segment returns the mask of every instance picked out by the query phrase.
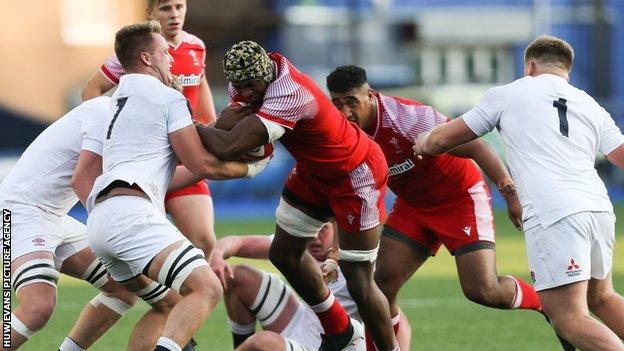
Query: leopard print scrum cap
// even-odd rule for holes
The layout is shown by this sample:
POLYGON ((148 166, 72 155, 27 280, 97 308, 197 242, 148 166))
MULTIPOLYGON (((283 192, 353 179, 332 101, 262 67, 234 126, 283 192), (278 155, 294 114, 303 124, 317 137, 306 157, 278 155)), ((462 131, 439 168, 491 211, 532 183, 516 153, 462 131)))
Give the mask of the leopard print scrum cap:
POLYGON ((223 60, 223 69, 228 81, 235 83, 251 79, 261 78, 265 82, 270 83, 273 79, 274 68, 271 60, 265 51, 260 45, 253 41, 241 41, 230 48, 226 53, 223 60))

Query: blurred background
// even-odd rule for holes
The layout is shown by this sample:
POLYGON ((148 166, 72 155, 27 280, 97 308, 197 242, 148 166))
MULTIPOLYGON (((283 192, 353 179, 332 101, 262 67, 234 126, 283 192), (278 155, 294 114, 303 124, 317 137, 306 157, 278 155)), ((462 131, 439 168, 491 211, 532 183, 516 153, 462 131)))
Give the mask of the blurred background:
MULTIPOLYGON (((522 75, 523 49, 536 35, 549 34, 561 37, 572 44, 577 52, 571 82, 594 96, 609 110, 620 127, 624 126, 624 0, 247 0, 189 0, 185 29, 203 39, 207 46, 206 75, 213 92, 218 111, 227 104, 225 80, 221 70, 221 56, 234 43, 245 38, 257 41, 269 50, 282 52, 299 68, 310 75, 324 88, 326 75, 338 65, 357 64, 367 69, 372 88, 431 104, 450 117, 456 117, 468 110, 488 87, 510 82, 522 75)), ((112 52, 114 32, 122 26, 145 19, 146 0, 25 0, 13 3, 3 22, 7 25, 0 35, 0 180, 6 174, 28 144, 48 125, 80 102, 80 91, 86 81, 112 52)), ((278 150, 270 166, 256 179, 212 183, 217 219, 271 217, 286 175, 293 162, 282 148, 278 150)), ((599 169, 614 201, 624 201, 624 173, 598 159, 599 169)), ((496 135, 490 135, 487 140, 502 154, 496 135)), ((495 194, 495 204, 501 203, 495 194)), ((78 208, 74 215, 82 216, 78 208)))

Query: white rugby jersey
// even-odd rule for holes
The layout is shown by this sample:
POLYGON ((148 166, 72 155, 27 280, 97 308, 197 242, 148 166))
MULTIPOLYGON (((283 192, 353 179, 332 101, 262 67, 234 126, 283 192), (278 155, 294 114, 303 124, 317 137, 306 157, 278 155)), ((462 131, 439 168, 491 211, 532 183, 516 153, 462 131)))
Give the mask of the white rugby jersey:
POLYGON ((178 161, 169 141, 169 134, 192 124, 191 113, 185 97, 177 91, 166 86, 155 77, 143 74, 125 74, 120 79, 120 84, 110 100, 110 109, 105 126, 105 132, 103 150, 103 174, 97 178, 87 201, 87 210, 92 210, 97 194, 116 179, 132 184, 136 183, 149 197, 152 203, 164 213, 164 198, 178 161))
POLYGON ((624 143, 624 137, 609 114, 591 96, 569 84, 564 78, 549 74, 543 74, 536 77, 527 76, 509 84, 488 90, 475 107, 462 116, 470 129, 480 137, 497 127, 506 147, 506 155, 512 176, 516 183, 523 208, 523 219, 531 219, 534 215, 545 228, 571 214, 584 211, 613 211, 605 186, 594 167, 597 152, 608 154, 624 143))
POLYGON ((62 217, 75 205, 78 199, 71 185, 71 180, 81 150, 87 150, 102 155, 102 132, 109 109, 109 97, 101 96, 84 102, 59 119, 47 128, 32 142, 0 185, 0 203, 10 209, 10 204, 22 204, 35 206, 48 213, 62 217))

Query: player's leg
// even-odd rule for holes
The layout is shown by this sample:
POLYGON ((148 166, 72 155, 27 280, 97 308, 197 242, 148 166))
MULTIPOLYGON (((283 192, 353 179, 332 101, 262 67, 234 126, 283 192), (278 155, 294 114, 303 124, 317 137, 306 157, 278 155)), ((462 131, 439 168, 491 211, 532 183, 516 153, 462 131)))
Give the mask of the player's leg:
POLYGON ((12 286, 16 293, 19 306, 11 312, 11 336, 12 346, 9 350, 16 350, 23 344, 37 331, 42 329, 48 322, 54 309, 56 300, 56 285, 59 275, 55 268, 52 252, 38 251, 21 255, 11 262, 12 286))
POLYGON ((85 280, 102 292, 91 300, 83 309, 71 331, 60 347, 60 351, 78 351, 87 349, 96 341, 130 309, 136 301, 136 297, 128 291, 108 277, 106 269, 98 259, 88 245, 86 237, 86 226, 69 216, 65 216, 53 234, 62 242, 55 250, 57 266, 60 266, 60 272, 76 278, 85 280))
POLYGON ((324 283, 320 269, 306 249, 312 238, 316 237, 321 228, 331 219, 332 212, 327 203, 327 199, 315 186, 310 179, 299 172, 293 171, 288 178, 276 212, 276 233, 269 252, 270 260, 286 278, 292 287, 316 314, 323 328, 325 335, 345 336, 347 345, 353 335, 350 319, 347 313, 324 283))
POLYGON ((612 266, 613 248, 615 244, 615 234, 614 225, 615 217, 612 213, 602 212, 592 212, 594 240, 591 253, 592 270, 588 288, 588 303, 590 311, 600 318, 605 324, 621 338, 624 339, 624 298, 614 290, 612 279, 612 266))
POLYGON ((526 309, 541 310, 541 305, 538 295, 530 285, 519 278, 508 276, 498 276, 496 269, 496 256, 493 243, 478 243, 465 246, 455 251, 455 257, 458 274, 463 293, 469 300, 485 306, 503 309, 526 309))
POLYGON ((212 311, 222 295, 222 288, 216 276, 202 256, 201 251, 187 241, 182 241, 170 245, 155 256, 144 270, 147 276, 167 286, 181 294, 182 298, 171 310, 163 328, 162 336, 159 340, 159 345, 165 346, 161 350, 169 350, 168 344, 186 345, 212 311))
MULTIPOLYGON (((606 267, 610 268, 612 251, 607 249, 601 269, 596 268, 593 254, 597 234, 595 225, 601 221, 591 212, 580 212, 564 218, 546 228, 540 225, 524 230, 530 269, 535 278, 534 285, 542 303, 542 307, 557 332, 577 347, 584 350, 624 350, 624 344, 613 331, 590 315, 588 305, 588 282, 593 274, 597 276, 606 267)), ((613 226, 613 218, 611 214, 611 226, 613 226)))
POLYGON ((624 339, 624 297, 614 291, 611 272, 605 279, 590 279, 588 289, 588 304, 590 311, 603 321, 606 325, 622 339, 624 339))
POLYGON ((589 313, 587 302, 587 281, 581 281, 549 289, 539 291, 538 293, 542 301, 544 311, 550 319, 554 329, 578 348, 582 350, 591 351, 596 350, 605 350, 620 351, 624 350, 624 345, 618 336, 605 325, 593 318, 589 313))
POLYGON ((165 202, 166 210, 172 217, 175 224, 178 228, 195 246, 203 251, 206 257, 209 257, 216 240, 214 230, 214 211, 212 198, 205 180, 177 192, 168 193, 165 202))
MULTIPOLYGON (((416 214, 410 212, 407 205, 398 198, 382 231, 379 252, 375 272, 375 281, 388 300, 394 330, 402 350, 409 350, 409 340, 405 341, 405 331, 409 331, 409 325, 404 324, 407 320, 400 324, 399 307, 397 301, 398 292, 405 283, 424 262, 437 251, 440 244, 436 237, 418 222, 416 214), (400 332, 403 338, 398 338, 400 332), (407 330, 401 331, 406 326, 407 330)), ((367 328, 367 349, 374 350, 370 334, 367 328)))
POLYGON ((61 266, 61 272, 76 278, 85 280, 101 291, 98 295, 91 300, 83 309, 68 336, 58 350, 63 351, 76 351, 88 349, 133 306, 136 301, 136 296, 108 277, 106 269, 88 246, 64 260, 61 266))
POLYGON ((395 350, 399 348, 392 326, 391 317, 387 300, 373 279, 374 263, 377 257, 381 232, 381 223, 385 218, 385 210, 384 199, 388 172, 383 155, 378 147, 371 147, 365 161, 353 170, 346 176, 336 180, 327 185, 331 207, 335 214, 335 218, 339 229, 339 263, 346 279, 349 292, 356 304, 360 315, 364 323, 371 333, 377 348, 381 350, 395 350))
POLYGON ((305 348, 305 347, 296 341, 286 338, 275 332, 269 331, 261 331, 248 339, 235 350, 238 351, 316 351, 305 348))

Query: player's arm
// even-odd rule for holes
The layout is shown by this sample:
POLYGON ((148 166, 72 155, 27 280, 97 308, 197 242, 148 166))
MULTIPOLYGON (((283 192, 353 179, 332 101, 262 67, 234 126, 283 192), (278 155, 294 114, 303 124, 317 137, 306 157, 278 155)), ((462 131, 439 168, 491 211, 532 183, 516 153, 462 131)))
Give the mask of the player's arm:
POLYGON ((623 144, 618 147, 608 154, 606 156, 609 161, 613 164, 622 169, 624 169, 624 144, 623 144))
POLYGON ((203 117, 206 121, 207 124, 212 122, 216 120, 216 112, 212 95, 211 90, 204 74, 200 80, 198 94, 197 107, 196 105, 197 111, 196 112, 198 116, 203 117))
POLYGON ((247 164, 240 162, 225 162, 218 159, 213 155, 206 151, 201 143, 197 132, 193 125, 189 125, 173 132, 169 133, 169 139, 173 149, 183 165, 193 173, 204 178, 215 180, 220 180, 246 177, 250 176, 250 169, 247 164))
POLYGON ((225 290, 226 289, 228 280, 233 278, 233 270, 225 260, 230 257, 236 256, 240 257, 260 259, 269 259, 269 251, 271 244, 271 238, 267 236, 254 236, 229 236, 218 240, 213 249, 209 262, 211 267, 219 279, 225 290))
POLYGON ((202 143, 208 151, 220 159, 227 161, 237 160, 242 158, 244 154, 252 150, 269 142, 269 133, 266 126, 257 115, 253 114, 241 119, 231 130, 227 131, 212 127, 197 126, 197 132, 202 143))
POLYGON ((485 174, 497 187, 507 204, 509 218, 516 227, 521 230, 522 209, 516 191, 515 186, 507 169, 503 163, 493 150, 486 143, 481 140, 477 139, 458 146, 448 152, 451 154, 460 157, 473 159, 485 174))
POLYGON ((82 90, 81 95, 83 101, 99 96, 105 93, 114 87, 115 85, 110 81, 98 70, 91 76, 87 82, 82 90))
POLYGON ((177 166, 169 186, 168 192, 172 192, 183 189, 192 185, 203 179, 203 178, 195 174, 190 171, 183 165, 177 166))
POLYGON ((84 205, 89 194, 90 193, 96 178, 102 173, 102 157, 97 153, 87 150, 81 150, 79 156, 71 181, 71 184, 81 203, 84 205))
POLYGON ((413 145, 413 150, 415 155, 420 156, 425 154, 432 155, 438 155, 446 152, 460 145, 475 139, 478 137, 466 124, 461 117, 447 123, 439 125, 428 132, 420 134, 413 145))

